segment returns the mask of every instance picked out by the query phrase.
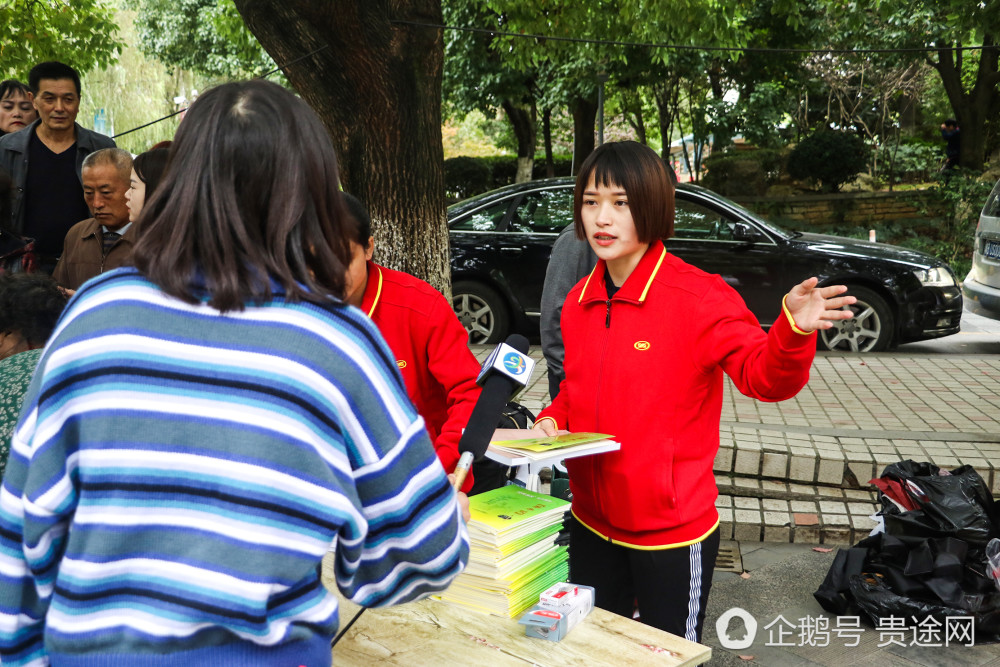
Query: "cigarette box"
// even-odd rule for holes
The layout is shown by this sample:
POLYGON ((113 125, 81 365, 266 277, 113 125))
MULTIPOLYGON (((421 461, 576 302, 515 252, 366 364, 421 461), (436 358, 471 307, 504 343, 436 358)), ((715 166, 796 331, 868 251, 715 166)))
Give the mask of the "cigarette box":
POLYGON ((587 616, 593 607, 594 592, 592 587, 561 583, 551 587, 541 594, 539 603, 520 616, 519 623, 525 625, 526 635, 559 642, 577 623, 587 616))

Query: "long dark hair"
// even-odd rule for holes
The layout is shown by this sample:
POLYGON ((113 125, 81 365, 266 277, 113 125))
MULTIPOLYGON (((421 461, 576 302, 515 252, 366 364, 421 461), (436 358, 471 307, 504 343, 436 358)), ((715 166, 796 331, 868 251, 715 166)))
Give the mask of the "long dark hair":
POLYGON ((281 285, 289 300, 323 301, 344 295, 346 269, 350 262, 349 225, 338 189, 337 162, 331 140, 316 114, 301 100, 277 84, 258 80, 223 84, 202 94, 190 107, 170 147, 169 167, 152 199, 147 202, 141 215, 145 227, 132 253, 135 266, 166 293, 191 303, 207 296, 209 304, 222 311, 241 310, 246 304, 263 302, 272 296, 271 280, 281 285))
POLYGON ((133 161, 133 169, 145 185, 145 197, 147 201, 156 190, 165 171, 168 162, 169 148, 156 148, 145 152, 135 157, 133 161))

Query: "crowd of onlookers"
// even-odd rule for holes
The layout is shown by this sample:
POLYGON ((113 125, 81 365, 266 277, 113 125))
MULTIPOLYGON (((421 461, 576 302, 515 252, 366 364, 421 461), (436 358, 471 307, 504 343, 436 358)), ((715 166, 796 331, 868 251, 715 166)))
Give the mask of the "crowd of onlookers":
POLYGON ((156 187, 167 163, 169 140, 135 157, 116 146, 112 138, 87 130, 76 123, 81 94, 79 74, 70 66, 55 61, 39 63, 30 71, 28 84, 13 80, 0 82, 0 292, 3 298, 0 317, 0 474, 5 466, 9 438, 20 409, 19 399, 25 390, 37 357, 68 297, 89 278, 129 263, 137 230, 136 223, 144 201, 156 187))
POLYGON ((466 345, 465 331, 443 296, 424 281, 374 264, 371 221, 364 207, 341 192, 336 157, 327 130, 305 103, 278 85, 256 81, 221 85, 194 101, 174 138, 134 157, 106 137, 77 125, 81 82, 75 69, 55 61, 32 67, 26 84, 6 80, 0 89, 0 539, 0 662, 17 666, 72 659, 79 664, 328 664, 338 605, 319 583, 319 562, 335 543, 338 585, 343 593, 363 605, 403 602, 442 589, 467 561, 467 500, 447 478, 458 459, 458 439, 480 393, 474 379, 480 367, 466 345))

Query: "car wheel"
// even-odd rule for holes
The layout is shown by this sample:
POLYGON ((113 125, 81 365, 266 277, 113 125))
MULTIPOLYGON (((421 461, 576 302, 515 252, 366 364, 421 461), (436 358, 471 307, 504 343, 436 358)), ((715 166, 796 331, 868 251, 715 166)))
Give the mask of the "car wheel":
POLYGON ((884 350, 890 346, 894 330, 893 315, 885 299, 870 289, 850 285, 846 293, 856 297, 857 303, 843 308, 853 310, 854 318, 835 322, 833 327, 819 332, 819 347, 824 350, 848 352, 875 352, 884 350))
POLYGON ((453 284, 453 309, 464 327, 469 333, 469 342, 476 344, 496 344, 506 339, 509 327, 509 318, 506 306, 497 292, 486 286, 475 282, 459 281, 453 284))

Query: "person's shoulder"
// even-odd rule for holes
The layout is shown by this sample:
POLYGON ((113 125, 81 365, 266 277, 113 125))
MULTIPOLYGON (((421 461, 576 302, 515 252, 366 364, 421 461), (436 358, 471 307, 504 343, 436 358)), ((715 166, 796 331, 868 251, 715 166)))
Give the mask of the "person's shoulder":
POLYGON ((413 322, 423 319, 430 325, 432 316, 435 321, 441 312, 453 313, 451 306, 443 294, 429 283, 408 273, 377 265, 381 272, 382 284, 376 314, 381 315, 380 319, 384 321, 386 317, 406 317, 413 322), (389 315, 388 308, 396 315, 389 315))
POLYGON ((77 141, 78 145, 85 147, 97 149, 117 147, 115 141, 109 136, 84 128, 76 123, 77 141))
POLYGON ((0 154, 19 153, 24 151, 34 127, 38 121, 17 132, 6 134, 0 137, 0 154))
POLYGON ((376 265, 382 273, 383 283, 387 286, 398 289, 403 290, 412 295, 418 295, 427 298, 439 298, 444 299, 443 294, 429 283, 411 274, 382 266, 376 265))
POLYGON ((661 264, 656 273, 655 280, 659 284, 667 286, 671 289, 684 291, 696 296, 700 296, 711 290, 731 288, 720 275, 707 272, 683 260, 667 251, 661 264))
POLYGON ((92 217, 80 221, 71 226, 66 235, 67 238, 73 238, 77 236, 83 237, 95 233, 98 227, 96 219, 92 217))

